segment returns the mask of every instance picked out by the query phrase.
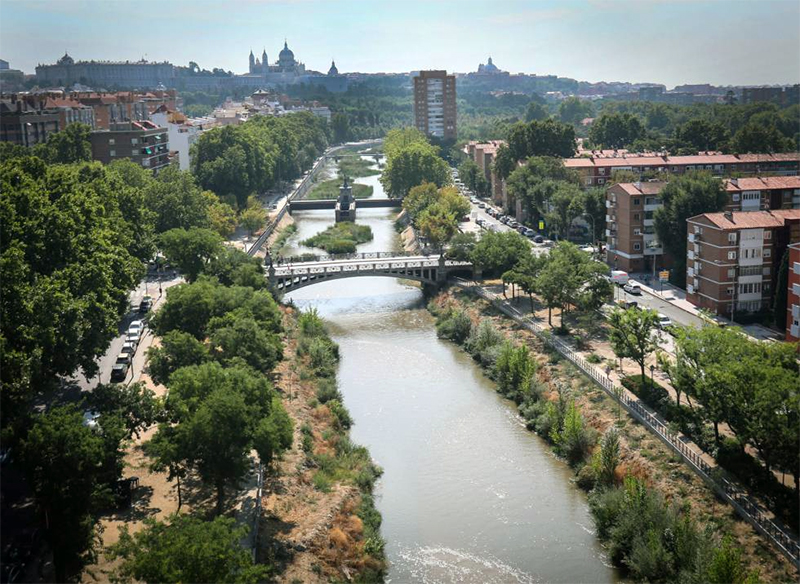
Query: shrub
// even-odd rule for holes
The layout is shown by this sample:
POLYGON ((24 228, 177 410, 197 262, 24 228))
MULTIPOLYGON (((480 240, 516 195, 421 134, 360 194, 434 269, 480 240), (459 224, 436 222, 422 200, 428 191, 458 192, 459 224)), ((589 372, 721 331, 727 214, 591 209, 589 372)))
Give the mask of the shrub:
MULTIPOLYGON (((482 319, 478 325, 473 328, 465 345, 466 350, 475 358, 479 359, 488 351, 496 347, 500 347, 504 340, 504 336, 494 325, 490 319, 482 319)), ((496 357, 497 352, 493 353, 496 357)))
POLYGON ((472 328, 472 324, 471 320, 465 311, 458 310, 450 313, 441 320, 437 325, 437 334, 440 338, 444 338, 452 341, 458 344, 462 344, 467 339, 471 332, 472 328))
POLYGON ((322 492, 327 493, 331 491, 332 482, 330 477, 326 473, 322 471, 317 471, 313 476, 312 481, 316 489, 322 492))
POLYGON ((332 400, 342 401, 342 397, 333 379, 325 378, 319 379, 316 395, 319 403, 325 404, 332 400))
POLYGON ((577 486, 585 491, 590 491, 594 488, 597 481, 596 471, 592 465, 587 464, 581 468, 577 475, 576 482, 577 486))
POLYGON ((328 377, 334 374, 336 365, 339 359, 338 345, 326 337, 317 337, 312 339, 308 346, 308 352, 310 359, 310 364, 317 374, 321 376, 328 377))
POLYGON ((331 400, 326 404, 334 417, 336 427, 341 430, 348 430, 352 425, 352 419, 348 411, 340 401, 336 400, 331 400))
POLYGON ((599 364, 603 362, 603 360, 600 356, 595 353, 591 353, 586 357, 586 361, 593 364, 599 364))
POLYGON ((587 427, 578 407, 573 400, 569 402, 563 424, 563 429, 558 436, 557 445, 560 453, 566 457, 570 464, 575 465, 585 460, 588 454, 594 445, 596 440, 594 431, 587 427))
POLYGON ((316 308, 312 308, 301 313, 298 317, 298 324, 300 331, 304 336, 313 337, 324 336, 326 333, 323 322, 316 308))

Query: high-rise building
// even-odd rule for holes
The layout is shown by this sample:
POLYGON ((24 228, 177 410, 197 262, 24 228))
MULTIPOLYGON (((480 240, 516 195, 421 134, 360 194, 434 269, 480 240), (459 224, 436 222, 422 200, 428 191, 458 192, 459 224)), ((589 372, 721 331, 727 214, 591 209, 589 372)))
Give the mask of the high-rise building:
POLYGON ((145 168, 152 170, 155 175, 170 163, 170 156, 167 128, 160 127, 148 120, 120 123, 111 123, 109 129, 92 132, 90 139, 93 159, 106 164, 122 158, 129 159, 145 168))
POLYGON ((788 268, 787 313, 786 328, 786 341, 791 342, 796 342, 800 341, 800 243, 796 243, 788 246, 789 259, 788 268))
POLYGON ((456 84, 454 75, 448 75, 446 71, 440 70, 431 70, 429 71, 421 71, 418 76, 414 78, 414 102, 415 124, 418 129, 428 136, 446 140, 455 140, 457 132, 456 127, 456 84))

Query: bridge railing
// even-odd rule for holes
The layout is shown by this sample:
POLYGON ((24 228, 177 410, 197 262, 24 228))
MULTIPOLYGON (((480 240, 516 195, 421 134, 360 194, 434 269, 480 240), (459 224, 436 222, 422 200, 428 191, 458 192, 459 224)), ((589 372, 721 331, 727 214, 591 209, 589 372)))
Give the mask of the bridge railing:
POLYGON ((740 516, 765 537, 796 566, 800 569, 800 544, 796 535, 762 509, 745 488, 726 477, 720 467, 710 465, 704 458, 704 451, 688 443, 689 439, 679 432, 674 431, 656 414, 635 397, 629 396, 621 386, 616 386, 604 372, 590 364, 574 349, 551 334, 543 326, 524 316, 514 307, 493 297, 480 286, 458 278, 456 284, 481 296, 565 357, 598 384, 605 392, 638 421, 683 459, 686 464, 724 500, 730 504, 740 516))
POLYGON ((408 252, 360 252, 362 253, 338 254, 305 254, 298 256, 281 257, 274 260, 277 265, 285 264, 289 263, 293 264, 311 262, 340 261, 347 260, 374 259, 382 259, 423 256, 427 258, 438 259, 438 255, 414 253, 408 252))

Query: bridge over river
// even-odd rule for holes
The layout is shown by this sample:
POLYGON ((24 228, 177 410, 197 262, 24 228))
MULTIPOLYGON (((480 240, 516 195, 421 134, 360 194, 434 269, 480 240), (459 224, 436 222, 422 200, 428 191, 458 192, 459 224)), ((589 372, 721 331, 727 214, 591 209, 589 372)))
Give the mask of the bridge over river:
POLYGON ((387 252, 365 253, 331 256, 317 256, 285 259, 279 264, 268 264, 268 276, 275 289, 282 292, 295 290, 321 282, 346 278, 382 276, 416 281, 433 286, 444 284, 450 275, 472 276, 472 263, 465 261, 448 260, 441 256, 411 255, 387 252))

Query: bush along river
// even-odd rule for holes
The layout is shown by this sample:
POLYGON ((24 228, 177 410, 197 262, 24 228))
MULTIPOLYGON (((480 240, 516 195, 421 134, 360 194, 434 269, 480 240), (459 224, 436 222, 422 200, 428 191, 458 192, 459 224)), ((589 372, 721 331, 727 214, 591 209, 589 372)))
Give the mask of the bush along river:
MULTIPOLYGON (((465 352, 437 337, 434 317, 428 312, 421 289, 390 278, 357 278, 322 283, 292 292, 286 297, 302 310, 316 309, 339 347, 338 389, 352 419, 351 440, 366 447, 384 472, 374 489, 375 505, 384 518, 380 529, 388 562, 385 579, 390 582, 616 582, 620 576, 609 564, 595 534, 585 494, 570 483, 572 472, 565 462, 555 457, 546 443, 524 427, 512 402, 498 395, 495 384, 465 352)), ((393 209, 358 210, 358 224, 370 226, 374 239, 358 246, 358 251, 392 251, 398 248, 393 209)), ((334 223, 333 211, 309 211, 293 214, 298 230, 289 237, 281 254, 286 257, 321 251, 300 244, 334 223)), ((375 197, 385 196, 376 175, 355 180, 373 187, 375 197)))

